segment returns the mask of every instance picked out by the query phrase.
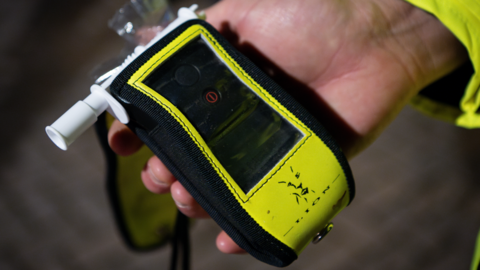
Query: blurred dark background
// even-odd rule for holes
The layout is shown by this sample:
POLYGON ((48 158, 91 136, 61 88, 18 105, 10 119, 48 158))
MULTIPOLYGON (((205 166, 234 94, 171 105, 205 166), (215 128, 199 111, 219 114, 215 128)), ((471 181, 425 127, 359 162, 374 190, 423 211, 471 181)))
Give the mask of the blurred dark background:
MULTIPOLYGON (((169 261, 170 247, 147 253, 133 253, 124 246, 116 229, 106 194, 104 180, 106 165, 92 128, 76 141, 66 153, 52 145, 43 130, 73 104, 88 94, 92 79, 89 74, 98 64, 117 56, 124 45, 123 40, 107 27, 107 22, 126 0, 86 0, 80 1, 38 0, 4 1, 0 3, 0 115, 2 124, 0 158, 0 269, 167 269, 169 261)), ((380 138, 366 151, 354 159, 351 164, 356 179, 357 195, 353 203, 336 218, 334 230, 318 245, 310 245, 289 269, 468 269, 472 255, 476 235, 480 226, 480 131, 462 129, 428 118, 409 108, 405 108, 380 138)), ((215 249, 215 237, 219 230, 211 220, 201 220, 192 228, 193 269, 274 269, 246 255, 224 255, 215 249)), ((174 7, 190 5, 192 1, 175 1, 174 7)), ((207 7, 211 1, 200 1, 201 7, 207 7)))

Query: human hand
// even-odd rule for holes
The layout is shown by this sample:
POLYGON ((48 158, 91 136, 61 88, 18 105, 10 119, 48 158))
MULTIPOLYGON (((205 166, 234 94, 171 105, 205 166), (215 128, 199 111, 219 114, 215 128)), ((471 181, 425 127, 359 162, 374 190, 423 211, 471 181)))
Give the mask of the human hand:
MULTIPOLYGON (((347 157, 351 158, 370 144, 390 122, 407 102, 425 86, 445 75, 460 65, 467 57, 465 49, 437 19, 401 0, 357 0, 353 1, 317 0, 290 1, 286 0, 224 0, 206 11, 207 21, 217 28, 235 46, 267 73, 302 104, 327 128, 340 145, 347 157)), ((156 193, 170 192, 179 209, 189 217, 200 218, 209 216, 173 176, 157 157, 151 157, 142 173, 142 180, 149 190, 156 193)), ((136 151, 142 144, 135 135, 124 126, 117 122, 110 128, 109 139, 112 149, 119 154, 128 155, 136 151)), ((225 253, 238 253, 242 251, 223 231, 217 239, 217 247, 225 253)))

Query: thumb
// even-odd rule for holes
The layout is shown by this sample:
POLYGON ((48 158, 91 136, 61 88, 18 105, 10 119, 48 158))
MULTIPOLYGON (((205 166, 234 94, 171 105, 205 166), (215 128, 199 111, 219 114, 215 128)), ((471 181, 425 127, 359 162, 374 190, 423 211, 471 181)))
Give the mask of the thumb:
POLYGON ((224 25, 228 25, 231 30, 236 30, 238 24, 248 11, 253 5, 253 1, 249 0, 235 1, 223 0, 205 10, 206 16, 206 21, 214 27, 220 31, 224 25))

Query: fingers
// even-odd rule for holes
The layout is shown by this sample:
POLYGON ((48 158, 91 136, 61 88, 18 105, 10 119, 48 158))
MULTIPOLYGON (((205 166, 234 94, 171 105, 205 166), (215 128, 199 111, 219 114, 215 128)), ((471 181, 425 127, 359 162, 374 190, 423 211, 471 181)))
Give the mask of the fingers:
POLYGON ((240 247, 223 231, 217 236, 216 243, 217 247, 221 252, 229 254, 243 254, 247 252, 240 247))
MULTIPOLYGON (((170 191, 175 202, 179 210, 187 216, 191 218, 208 218, 209 216, 205 210, 199 205, 189 193, 175 178, 162 162, 154 155, 147 163, 141 173, 142 180, 146 188, 152 192, 159 194, 166 193, 170 191)), ((125 156, 130 155, 139 150, 143 143, 140 140, 128 127, 116 120, 115 120, 110 129, 108 135, 108 139, 110 146, 115 153, 125 156)), ((216 242, 219 250, 225 253, 232 254, 240 254, 245 253, 226 233, 222 231, 217 238, 216 242)))
MULTIPOLYGON (((172 196, 176 203, 180 211, 189 217, 194 218, 207 218, 208 214, 200 206, 186 190, 175 178, 162 162, 154 155, 147 163, 141 173, 142 180, 147 189, 157 194, 172 192, 172 196)), ((108 136, 110 146, 115 153, 126 156, 134 153, 139 150, 143 143, 141 141, 129 128, 115 120, 110 128, 108 136)))
POLYGON ((108 137, 109 144, 113 151, 119 155, 123 156, 127 156, 132 154, 139 150, 143 144, 139 138, 126 126, 117 120, 115 120, 109 130, 108 137))
MULTIPOLYGON (((185 188, 175 178, 163 163, 154 155, 147 163, 141 174, 143 183, 151 192, 158 193, 164 193, 171 192, 173 198, 178 208, 182 213, 191 218, 208 218, 209 216, 205 210, 199 205, 185 188)), ((246 252, 235 243, 223 230, 218 236, 216 240, 217 247, 221 252, 229 254, 242 254, 246 252)))
POLYGON ((144 184, 146 188, 150 191, 154 193, 160 194, 170 192, 171 185, 176 181, 175 177, 172 174, 162 162, 155 155, 149 159, 141 173, 141 177, 144 184))
POLYGON ((156 156, 152 156, 148 161, 141 173, 142 180, 146 188, 151 192, 159 194, 171 192, 173 200, 174 200, 179 210, 187 216, 191 218, 205 218, 209 217, 205 210, 201 207, 184 187, 177 181, 173 175, 161 161, 156 156))
POLYGON ((179 183, 181 182, 175 181, 171 186, 171 191, 172 197, 176 204, 178 209, 184 214, 189 217, 194 218, 208 218, 209 216, 205 210, 201 207, 184 187, 179 183))
MULTIPOLYGON (((175 178, 161 161, 155 156, 150 158, 141 174, 143 183, 151 192, 158 193, 166 193, 170 191, 178 209, 187 216, 191 218, 208 218, 209 216, 205 210, 201 207, 184 187, 175 178)), ((219 250, 225 253, 232 254, 241 254, 246 252, 236 244, 226 233, 222 231, 217 238, 216 242, 219 250)))

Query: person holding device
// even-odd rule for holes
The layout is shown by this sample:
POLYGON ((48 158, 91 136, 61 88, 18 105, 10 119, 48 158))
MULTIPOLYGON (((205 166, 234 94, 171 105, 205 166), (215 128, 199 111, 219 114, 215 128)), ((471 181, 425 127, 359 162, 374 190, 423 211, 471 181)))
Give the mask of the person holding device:
MULTIPOLYGON (((220 31, 235 46, 260 67, 295 98, 324 125, 337 141, 348 158, 353 157, 367 147, 395 117, 398 112, 423 89, 468 63, 478 66, 480 62, 476 55, 474 22, 478 24, 478 15, 467 14, 464 7, 449 1, 424 1, 419 8, 405 1, 396 0, 380 1, 291 1, 251 0, 243 1, 225 0, 206 10, 207 21, 220 31), (450 14, 447 7, 459 9, 466 19, 473 20, 462 29, 450 14)), ((171 192, 179 210, 189 217, 200 218, 209 217, 157 157, 151 157, 142 173, 142 179, 146 187, 154 193, 171 192)), ((474 74, 466 91, 459 81, 458 88, 448 90, 465 92, 464 98, 454 119, 457 124, 468 127, 479 127, 478 117, 475 113, 478 107, 473 89, 478 89, 478 75, 474 74)), ((131 155, 143 144, 131 131, 116 121, 110 129, 109 139, 112 149, 118 154, 131 155)), ((240 253, 244 252, 224 232, 217 237, 217 247, 224 253, 240 253)), ((479 5, 470 1, 464 1, 471 3, 470 7, 473 11, 479 9, 479 5)))

